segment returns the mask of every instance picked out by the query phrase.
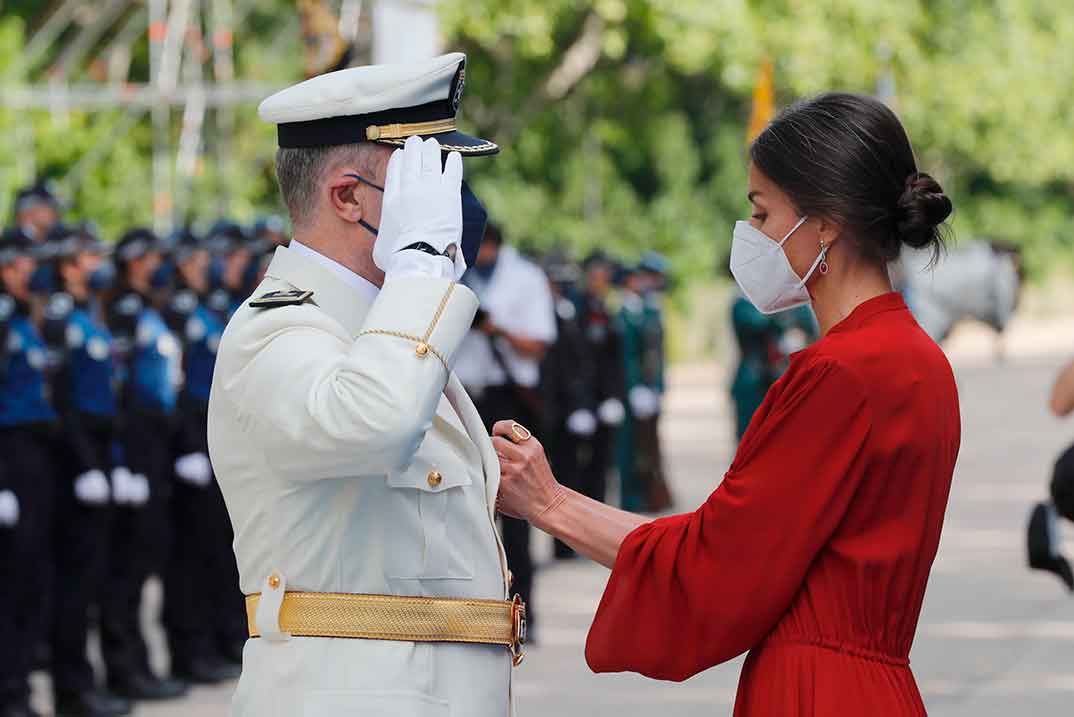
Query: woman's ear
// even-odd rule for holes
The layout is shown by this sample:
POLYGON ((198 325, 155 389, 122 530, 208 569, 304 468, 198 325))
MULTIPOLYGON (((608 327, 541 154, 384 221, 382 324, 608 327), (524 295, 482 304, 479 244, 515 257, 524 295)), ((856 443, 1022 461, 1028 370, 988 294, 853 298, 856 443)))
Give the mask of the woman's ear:
POLYGON ((841 236, 843 232, 843 225, 828 218, 821 217, 818 221, 817 232, 819 240, 823 241, 826 247, 832 247, 841 236))

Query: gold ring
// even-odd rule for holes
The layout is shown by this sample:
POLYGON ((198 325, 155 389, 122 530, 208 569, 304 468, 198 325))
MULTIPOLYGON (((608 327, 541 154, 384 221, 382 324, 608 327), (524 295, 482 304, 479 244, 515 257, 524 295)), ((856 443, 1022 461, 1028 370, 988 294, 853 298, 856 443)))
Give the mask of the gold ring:
POLYGON ((512 422, 511 431, 513 438, 512 440, 517 444, 522 443, 529 440, 533 435, 531 431, 522 425, 516 422, 512 422))

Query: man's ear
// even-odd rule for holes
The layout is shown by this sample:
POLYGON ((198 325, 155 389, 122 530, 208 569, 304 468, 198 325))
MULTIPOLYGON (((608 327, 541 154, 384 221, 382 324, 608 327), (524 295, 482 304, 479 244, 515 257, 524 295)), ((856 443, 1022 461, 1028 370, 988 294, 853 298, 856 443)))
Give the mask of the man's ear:
POLYGON ((364 216, 364 209, 362 205, 362 199, 358 181, 351 177, 344 176, 349 170, 339 170, 335 179, 329 186, 330 202, 338 217, 349 223, 356 223, 364 216))

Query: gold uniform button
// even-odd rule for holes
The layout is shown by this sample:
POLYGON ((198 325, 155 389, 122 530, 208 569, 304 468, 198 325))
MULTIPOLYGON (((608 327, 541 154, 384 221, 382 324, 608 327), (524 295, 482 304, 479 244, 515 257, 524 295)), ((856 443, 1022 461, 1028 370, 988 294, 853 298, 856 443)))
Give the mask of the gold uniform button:
POLYGON ((423 342, 417 345, 415 352, 418 357, 423 357, 427 355, 429 351, 429 345, 423 342))
POLYGON ((429 486, 435 488, 439 486, 442 482, 442 475, 437 471, 432 471, 428 473, 427 480, 429 486))
POLYGON ((514 578, 513 572, 511 570, 507 570, 507 585, 509 590, 513 586, 514 578))
POLYGON ((273 573, 268 579, 269 587, 275 590, 279 588, 281 580, 278 574, 273 573))

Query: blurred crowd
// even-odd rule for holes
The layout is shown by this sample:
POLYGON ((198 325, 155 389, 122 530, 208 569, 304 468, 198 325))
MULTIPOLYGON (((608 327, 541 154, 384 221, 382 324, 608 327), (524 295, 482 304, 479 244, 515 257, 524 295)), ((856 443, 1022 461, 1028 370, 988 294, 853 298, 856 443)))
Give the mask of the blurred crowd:
MULTIPOLYGON (((238 675, 248 625, 243 596, 239 593, 229 517, 207 456, 206 417, 216 351, 228 319, 260 283, 275 248, 289 241, 283 220, 267 215, 251 225, 221 219, 199 232, 187 226, 164 237, 138 226, 106 241, 90 223, 65 222, 63 205, 48 185, 39 184, 18 192, 13 220, 0 239, 0 575, 0 715, 30 715, 28 675, 41 668, 51 675, 57 715, 127 715, 136 701, 181 698, 191 685, 231 680, 238 675), (153 670, 141 619, 145 584, 156 575, 164 590, 161 620, 170 657, 168 674, 153 670), (87 659, 87 640, 96 627, 104 673, 87 659)), ((634 265, 597 252, 578 264, 562 254, 526 255, 504 244, 498 228, 489 224, 479 259, 463 280, 482 297, 482 307, 455 365, 489 424, 504 417, 522 420, 541 437, 563 482, 600 501, 612 500, 633 511, 662 511, 671 506, 658 435, 665 374, 663 297, 668 285, 666 259, 650 252, 634 265)), ((504 518, 503 533, 516 590, 529 599, 534 570, 526 524, 504 518)), ((567 545, 556 545, 557 558, 573 556, 567 545)))
POLYGON ((0 563, 4 586, 0 598, 0 715, 29 715, 27 674, 45 666, 51 674, 58 714, 125 714, 136 700, 170 699, 183 695, 189 684, 217 682, 237 677, 247 630, 243 596, 239 594, 229 518, 207 457, 206 414, 216 350, 228 318, 255 286, 271 247, 285 239, 282 221, 268 216, 251 227, 220 220, 201 236, 185 229, 163 238, 146 228, 134 228, 107 244, 90 223, 64 223, 61 203, 46 185, 21 190, 16 198, 14 221, 0 238, 0 563), (171 657, 168 678, 153 672, 140 620, 144 585, 151 574, 160 577, 164 586, 163 622, 171 657), (86 656, 90 624, 98 625, 106 680, 101 683, 86 656))

